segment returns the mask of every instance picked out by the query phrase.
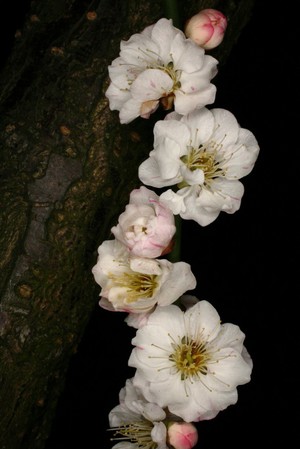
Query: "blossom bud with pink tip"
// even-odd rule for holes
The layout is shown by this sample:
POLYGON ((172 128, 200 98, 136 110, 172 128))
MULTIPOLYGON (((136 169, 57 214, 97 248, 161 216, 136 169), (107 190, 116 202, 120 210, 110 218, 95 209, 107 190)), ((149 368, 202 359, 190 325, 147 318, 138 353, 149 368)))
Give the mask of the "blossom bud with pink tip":
POLYGON ((227 25, 227 19, 223 13, 219 11, 214 9, 209 8, 202 10, 197 14, 190 18, 186 23, 184 32, 185 32, 186 37, 191 39, 198 45, 207 51, 216 47, 222 42, 227 25))
POLYGON ((190 449, 194 447, 197 443, 198 439, 198 433, 196 428, 193 424, 185 422, 173 422, 168 428, 168 442, 176 449, 190 449))

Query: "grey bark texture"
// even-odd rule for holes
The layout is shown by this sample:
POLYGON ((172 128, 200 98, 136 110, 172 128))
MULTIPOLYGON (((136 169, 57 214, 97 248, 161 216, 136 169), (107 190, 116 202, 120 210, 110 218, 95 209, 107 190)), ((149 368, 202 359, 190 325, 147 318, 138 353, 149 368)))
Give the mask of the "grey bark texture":
MULTIPOLYGON (((137 174, 138 167, 152 149, 154 117, 148 120, 138 119, 128 125, 120 125, 117 111, 111 111, 104 95, 109 83, 107 67, 118 55, 121 38, 125 40, 165 15, 164 1, 118 0, 33 0, 22 28, 16 32, 14 46, 0 74, 0 211, 0 445, 1 449, 42 449, 49 434, 58 399, 63 389, 68 364, 80 341, 92 311, 98 301, 99 290, 91 274, 91 268, 96 262, 97 248, 104 239, 110 238, 110 230, 127 203, 130 191, 140 185, 137 174)), ((229 23, 224 42, 212 53, 223 65, 243 28, 251 16, 254 0, 208 1, 182 1, 178 2, 182 22, 202 8, 211 7, 219 9, 227 15, 229 23)))

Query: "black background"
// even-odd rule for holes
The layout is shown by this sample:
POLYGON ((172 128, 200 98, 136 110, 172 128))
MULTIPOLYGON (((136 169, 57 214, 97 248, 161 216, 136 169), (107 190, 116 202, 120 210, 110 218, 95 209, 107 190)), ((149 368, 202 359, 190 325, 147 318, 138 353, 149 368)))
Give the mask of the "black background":
MULTIPOLYGON (((222 213, 215 222, 204 228, 193 222, 183 222, 182 260, 190 263, 197 280, 196 296, 211 302, 217 309, 223 322, 238 324, 246 335, 245 345, 253 359, 254 365, 251 383, 238 387, 239 399, 237 404, 228 408, 212 420, 199 423, 199 449, 226 447, 243 449, 262 445, 287 447, 292 436, 294 409, 297 404, 297 350, 292 348, 296 324, 296 307, 298 294, 292 286, 297 270, 298 234, 292 230, 296 229, 300 202, 296 199, 300 124, 298 111, 299 55, 299 30, 294 10, 284 6, 277 10, 272 1, 257 1, 251 18, 234 48, 225 66, 220 68, 216 81, 218 89, 214 106, 230 110, 237 118, 241 126, 252 131, 260 144, 260 154, 252 172, 242 180, 245 190, 240 210, 232 215, 222 213)), ((109 440, 107 415, 118 402, 118 394, 127 379, 135 373, 126 365, 132 348, 130 342, 136 331, 125 324, 123 314, 110 313, 96 306, 77 353, 72 359, 64 392, 59 403, 56 420, 46 449, 91 449, 108 448, 114 445, 109 440)), ((22 6, 18 13, 10 17, 11 28, 2 31, 2 45, 3 63, 9 52, 15 28, 22 22, 23 12, 22 6)))

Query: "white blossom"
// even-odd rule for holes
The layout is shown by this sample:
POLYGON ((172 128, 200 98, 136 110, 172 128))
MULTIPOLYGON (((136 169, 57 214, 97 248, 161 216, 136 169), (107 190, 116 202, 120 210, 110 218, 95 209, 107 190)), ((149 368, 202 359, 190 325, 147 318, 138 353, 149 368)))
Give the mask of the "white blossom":
POLYGON ((126 41, 121 41, 119 55, 108 68, 110 80, 110 84, 106 92, 111 110, 118 110, 121 124, 128 123, 140 116, 147 119, 158 107, 160 103, 165 110, 173 108, 180 114, 185 114, 214 102, 217 88, 210 81, 216 75, 218 61, 211 56, 205 54, 205 50, 186 37, 182 31, 174 27, 171 20, 163 18, 156 23, 147 27, 141 32, 133 35, 126 41))
POLYGON ((241 127, 232 113, 224 109, 217 108, 210 110, 203 108, 185 116, 180 116, 174 112, 168 115, 165 120, 157 121, 154 127, 154 147, 149 156, 139 167, 139 178, 144 184, 159 188, 174 186, 175 190, 167 189, 160 196, 160 200, 168 206, 176 214, 180 214, 181 218, 194 220, 204 227, 216 219, 221 211, 232 214, 239 209, 244 191, 243 184, 238 180, 250 173, 258 156, 259 148, 257 141, 252 132, 241 127))
POLYGON ((166 443, 167 433, 167 428, 163 421, 166 417, 165 411, 155 403, 149 403, 137 389, 132 385, 132 379, 127 379, 125 387, 121 389, 119 396, 120 404, 113 408, 109 414, 109 423, 111 428, 114 432, 115 440, 121 440, 121 442, 116 444, 113 448, 134 449, 169 449, 166 443))
POLYGON ((92 269, 95 280, 102 288, 100 293, 101 298, 99 305, 109 310, 123 311, 130 313, 141 313, 150 312, 157 305, 165 306, 175 302, 185 291, 196 288, 196 280, 191 270, 190 265, 184 262, 180 262, 172 263, 165 259, 150 259, 130 256, 127 247, 117 240, 106 240, 98 247, 98 259, 96 264, 92 269))
POLYGON ((245 336, 238 326, 229 323, 221 324, 219 315, 213 306, 207 301, 200 301, 184 312, 176 305, 170 305, 166 307, 157 307, 143 327, 139 328, 132 342, 135 346, 132 351, 128 362, 129 366, 137 368, 133 380, 133 384, 142 391, 147 400, 156 403, 163 408, 167 407, 171 412, 188 422, 214 418, 218 413, 237 401, 237 386, 249 382, 252 369, 252 360, 243 344, 245 336))

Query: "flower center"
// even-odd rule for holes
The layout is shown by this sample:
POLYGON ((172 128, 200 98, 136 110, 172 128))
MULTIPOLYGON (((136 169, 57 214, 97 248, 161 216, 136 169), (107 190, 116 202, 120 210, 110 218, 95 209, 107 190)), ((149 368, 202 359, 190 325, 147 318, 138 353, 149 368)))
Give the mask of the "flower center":
POLYGON ((160 56, 155 54, 155 53, 148 50, 149 54, 153 53, 153 56, 156 56, 152 62, 147 65, 147 69, 156 69, 161 70, 167 74, 171 79, 173 83, 172 89, 168 92, 163 95, 160 99, 160 103, 164 109, 164 110, 168 110, 172 109, 174 102, 175 96, 174 92, 181 88, 180 76, 181 78, 181 70, 175 69, 174 64, 172 60, 172 55, 170 55, 171 60, 166 64, 162 61, 161 62, 160 56))
POLYGON ((159 67, 161 66, 156 67, 162 70, 169 75, 173 82, 173 92, 176 90, 180 89, 181 85, 180 78, 181 74, 181 70, 175 70, 174 68, 174 64, 171 60, 167 65, 163 66, 159 67))
POLYGON ((131 272, 125 272, 121 275, 116 275, 112 274, 108 277, 114 282, 115 286, 121 287, 126 289, 127 297, 127 303, 135 302, 140 298, 151 298, 154 294, 158 286, 157 275, 152 275, 143 273, 131 272))
POLYGON ((169 110, 172 109, 174 101, 175 96, 174 93, 175 91, 181 88, 181 84, 180 80, 181 72, 180 70, 174 70, 174 65, 172 61, 171 61, 165 66, 158 66, 157 68, 162 70, 169 75, 173 82, 173 86, 171 91, 160 99, 160 102, 162 106, 165 110, 169 110))
POLYGON ((153 423, 146 421, 141 421, 132 423, 122 426, 110 429, 115 431, 113 440, 129 441, 129 442, 137 444, 136 448, 147 449, 157 449, 157 443, 153 441, 151 436, 151 432, 153 428, 153 423))
POLYGON ((205 146, 200 145, 197 149, 193 147, 189 148, 188 154, 181 157, 182 162, 192 171, 197 170, 195 169, 200 169, 204 172, 206 181, 214 178, 221 175, 223 171, 219 166, 219 162, 216 161, 216 151, 209 152, 205 146))
POLYGON ((147 226, 138 224, 134 224, 129 227, 126 233, 127 236, 136 235, 134 236, 147 235, 147 230, 148 230, 147 226))
POLYGON ((205 343, 195 341, 184 336, 179 344, 173 344, 174 352, 169 356, 169 360, 173 362, 178 372, 180 372, 181 380, 185 380, 190 377, 199 376, 199 374, 206 375, 208 370, 207 363, 210 359, 210 355, 207 351, 205 343))
MULTIPOLYGON (((224 161, 218 157, 219 151, 222 147, 222 143, 217 143, 213 141, 209 141, 205 146, 201 144, 197 149, 192 146, 187 146, 187 154, 180 158, 183 163, 192 171, 199 169, 203 171, 204 175, 204 186, 209 187, 211 181, 215 178, 225 176, 226 171, 223 165, 224 161)), ((182 188, 190 185, 184 180, 178 184, 178 188, 182 188)))

